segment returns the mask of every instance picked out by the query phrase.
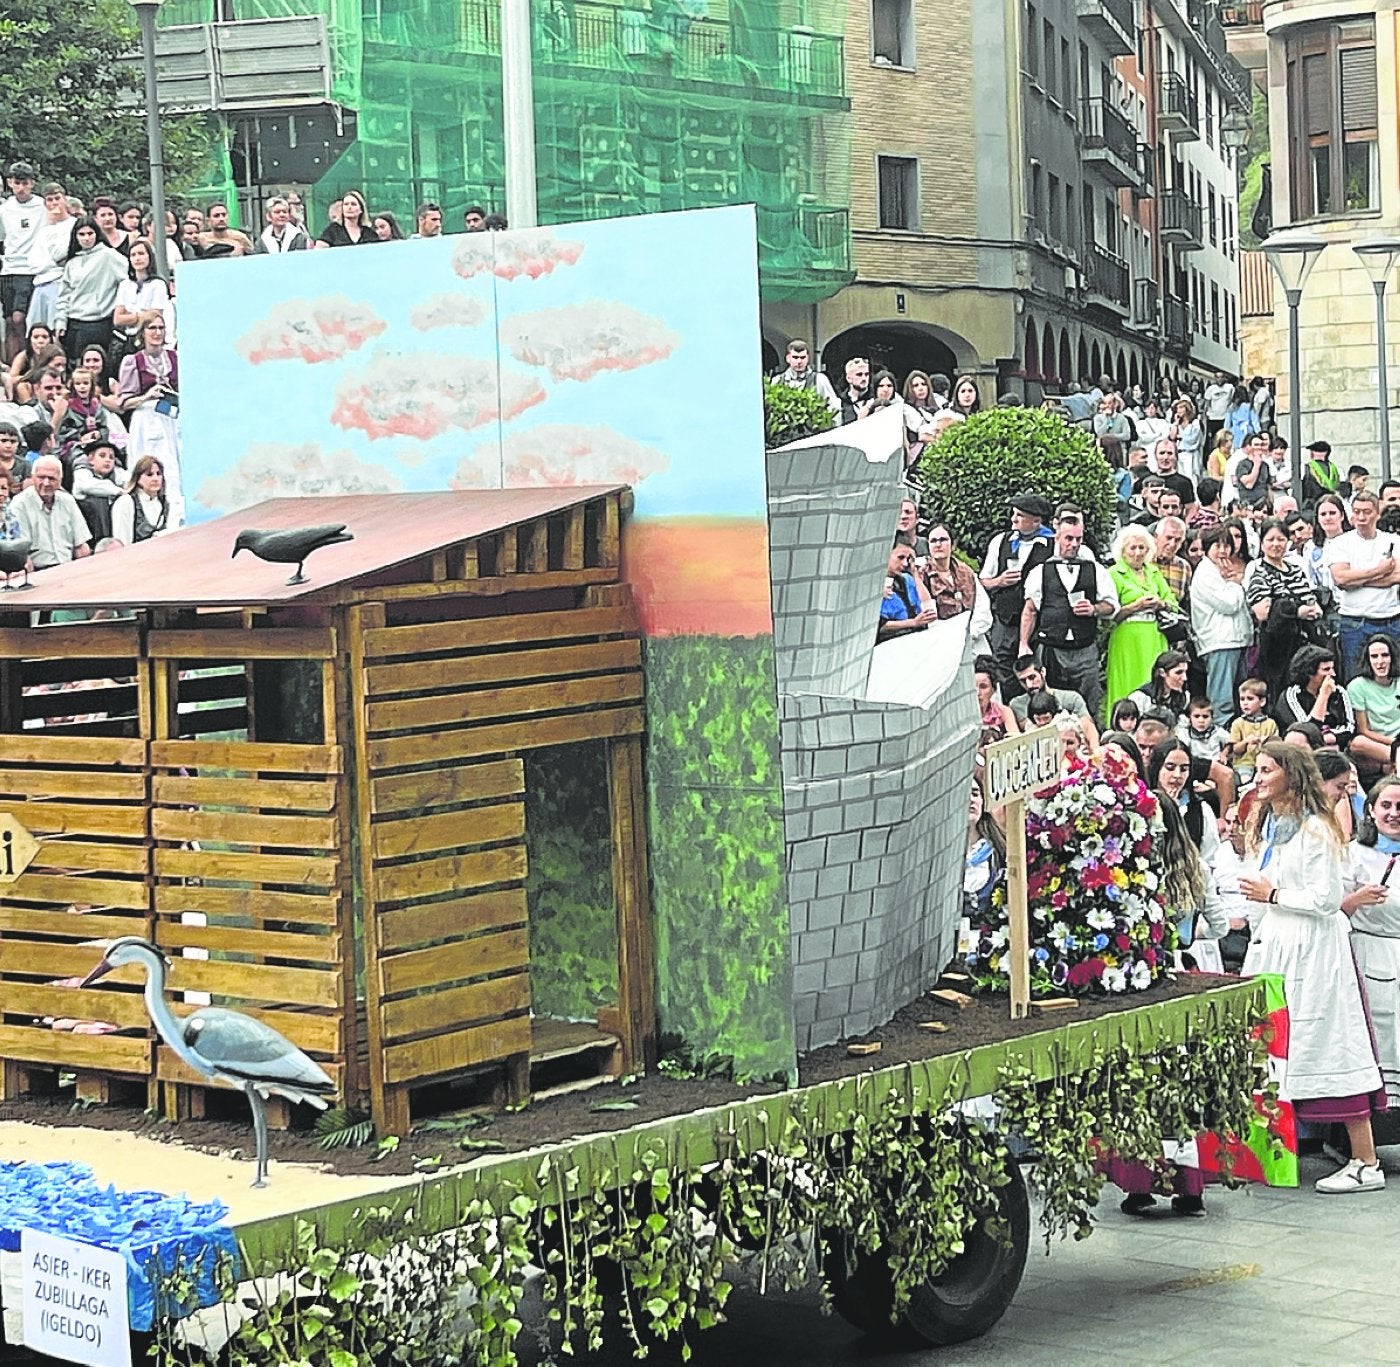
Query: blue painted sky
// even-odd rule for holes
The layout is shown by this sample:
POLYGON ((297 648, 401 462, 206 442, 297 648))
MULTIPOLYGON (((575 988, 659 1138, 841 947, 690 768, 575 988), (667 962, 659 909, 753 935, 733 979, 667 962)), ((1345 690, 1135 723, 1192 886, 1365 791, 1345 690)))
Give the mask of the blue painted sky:
MULTIPOLYGON (((561 244, 583 244, 579 258, 535 279, 482 273, 464 280, 451 266, 462 237, 191 264, 179 276, 182 448, 189 521, 205 520, 230 506, 292 491, 329 492, 386 485, 384 471, 405 491, 447 488, 462 458, 482 455, 495 476, 519 454, 521 440, 544 427, 553 440, 540 443, 548 470, 568 463, 557 442, 559 424, 609 430, 624 440, 602 437, 608 451, 582 456, 581 483, 609 477, 593 472, 641 461, 640 468, 662 465, 637 483, 638 513, 762 516, 765 510, 756 249, 753 210, 737 207, 564 225, 547 231, 561 244), (502 391, 544 389, 546 399, 515 417, 465 430, 454 425, 426 440, 402 434, 379 436, 331 422, 339 390, 395 356, 414 356, 409 384, 388 383, 388 402, 415 408, 437 372, 448 383, 461 374, 500 376, 502 391), (655 335, 671 354, 633 369, 601 372, 586 380, 559 378, 498 348, 497 332, 542 309, 573 308, 532 329, 548 349, 573 325, 581 326, 586 359, 592 331, 613 305, 646 316, 635 328, 625 312, 618 330, 624 350, 637 335, 655 335), (301 359, 246 360, 236 344, 280 306, 295 308, 336 295, 373 311, 384 331, 336 359, 310 364, 301 359), (483 320, 475 326, 418 330, 408 321, 415 307, 441 293, 476 301, 483 320), (278 473, 256 478, 259 463, 278 473)), ((496 243, 497 261, 526 235, 506 232, 496 243)), ((374 395, 363 407, 379 414, 374 395)))

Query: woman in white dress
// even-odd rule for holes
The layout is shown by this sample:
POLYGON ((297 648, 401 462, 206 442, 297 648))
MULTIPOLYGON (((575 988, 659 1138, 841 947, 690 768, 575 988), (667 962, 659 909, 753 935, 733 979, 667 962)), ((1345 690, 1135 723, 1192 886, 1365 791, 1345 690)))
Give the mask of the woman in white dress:
POLYGON ((1342 902, 1347 849, 1310 751, 1274 741, 1261 747, 1255 775, 1256 799, 1246 834, 1247 865, 1238 880, 1242 893, 1264 913, 1256 919, 1243 970, 1245 976, 1274 972, 1283 975, 1290 1022, 1289 1054, 1281 1087, 1300 1119, 1314 1125, 1344 1124, 1350 1138, 1352 1158, 1337 1172, 1314 1185, 1323 1194, 1349 1194, 1384 1189, 1385 1179, 1377 1158, 1371 1124, 1372 1111, 1385 1110, 1385 1096, 1342 902))
POLYGON ((1381 779, 1369 792, 1368 817, 1350 848, 1342 910, 1351 918, 1352 945, 1365 983, 1376 1035, 1382 1074, 1389 1104, 1400 1105, 1400 779, 1393 775, 1381 779))
POLYGON ((128 428, 128 461, 148 454, 157 457, 163 467, 170 526, 180 526, 184 521, 178 418, 178 360, 176 352, 165 344, 165 319, 159 314, 140 326, 141 348, 123 360, 117 383, 128 428))

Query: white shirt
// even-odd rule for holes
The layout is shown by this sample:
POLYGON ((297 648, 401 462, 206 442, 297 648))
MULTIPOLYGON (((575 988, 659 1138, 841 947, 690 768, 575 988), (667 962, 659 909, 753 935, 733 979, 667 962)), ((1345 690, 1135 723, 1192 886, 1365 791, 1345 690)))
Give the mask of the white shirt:
MULTIPOLYGON (((1033 566, 1024 581, 1026 599, 1034 604, 1038 611, 1042 605, 1043 571, 1045 563, 1054 564, 1067 591, 1075 591, 1080 566, 1059 560, 1054 560, 1033 566)), ((1107 571, 1089 556, 1089 560, 1094 564, 1094 602, 1109 600, 1116 610, 1119 604, 1117 591, 1107 571)), ((1082 564, 1086 559, 1085 548, 1081 547, 1078 559, 1082 564)))
MULTIPOLYGON (((166 346, 173 347, 176 343, 174 320, 174 310, 167 286, 163 280, 149 276, 144 282, 139 283, 133 279, 126 280, 119 287, 116 299, 116 306, 123 306, 133 312, 156 310, 163 316, 166 326, 166 346)), ((136 335, 136 329, 132 327, 125 330, 129 335, 136 335)))
MULTIPOLYGON (((1352 530, 1329 540, 1323 548, 1323 564, 1329 571, 1337 564, 1344 564, 1353 570, 1371 570, 1386 559, 1400 552, 1400 539, 1393 534, 1379 531, 1369 539, 1363 539, 1358 531, 1352 530)), ((1338 610, 1343 616, 1385 619, 1400 615, 1400 597, 1396 586, 1343 588, 1332 577, 1338 600, 1338 610)))
POLYGON ((3 232, 4 242, 3 264, 0 264, 0 274, 33 275, 43 262, 34 250, 41 230, 47 223, 47 211, 41 198, 33 193, 23 205, 13 195, 0 202, 0 228, 3 232))
POLYGON ((62 261, 69 247, 75 222, 70 216, 55 223, 45 223, 38 234, 31 256, 36 268, 34 280, 35 285, 48 284, 58 281, 62 274, 62 261))
POLYGON ((1234 393, 1234 385, 1226 383, 1209 385, 1203 394, 1207 418, 1213 421, 1221 421, 1226 418, 1234 393))

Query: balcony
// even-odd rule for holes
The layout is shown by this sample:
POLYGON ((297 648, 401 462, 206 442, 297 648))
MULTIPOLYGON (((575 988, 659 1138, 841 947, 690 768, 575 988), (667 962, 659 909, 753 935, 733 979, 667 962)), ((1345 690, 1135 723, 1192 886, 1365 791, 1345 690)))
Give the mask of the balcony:
POLYGON ((1179 141, 1194 141, 1200 138, 1199 112, 1195 93, 1179 73, 1168 73, 1162 76, 1159 109, 1159 124, 1162 130, 1175 132, 1179 141))
POLYGON ((1174 189, 1165 192, 1158 197, 1158 232, 1162 242, 1176 245, 1182 252, 1200 250, 1203 246, 1203 217, 1200 205, 1192 202, 1182 190, 1174 189))
POLYGON ((1080 128, 1084 166, 1098 173, 1112 185, 1121 188, 1140 184, 1137 134, 1131 125, 1110 102, 1101 97, 1090 97, 1082 100, 1080 128))
MULTIPOLYGON (((664 14, 591 0, 574 0, 568 5, 534 7, 533 50, 536 63, 557 78, 574 72, 594 86, 599 78, 593 72, 610 73, 616 81, 645 84, 651 78, 694 83, 698 87, 723 86, 760 92, 760 98, 778 94, 845 107, 844 38, 800 28, 766 28, 709 17, 691 17, 673 8, 664 14)), ((459 55, 500 58, 500 0, 463 0, 451 5, 406 6, 386 0, 367 0, 364 10, 364 41, 404 50, 402 56, 452 58, 459 55)))
POLYGON ((761 279, 765 297, 800 302, 816 302, 852 281, 850 212, 845 208, 799 203, 790 207, 756 206, 761 279))
POLYGON ((1188 306, 1185 301, 1167 295, 1163 302, 1163 335, 1166 345, 1173 350, 1189 351, 1191 338, 1191 329, 1188 306))
POLYGON ((1132 321, 1134 325, 1154 329, 1158 325, 1159 289, 1157 282, 1151 279, 1141 278, 1134 282, 1132 321))
POLYGON ((1130 297, 1130 274, 1126 261, 1098 243, 1092 243, 1087 248, 1085 268, 1085 284, 1087 291, 1099 301, 1108 303, 1125 313, 1129 311, 1130 297))
POLYGON ((1220 6, 1219 17, 1220 22, 1225 28, 1261 26, 1263 22, 1264 0, 1228 0, 1220 6))
POLYGON ((1133 0, 1076 0, 1076 13, 1081 26, 1113 56, 1128 56, 1136 50, 1136 39, 1133 0))
POLYGON ((1139 142, 1136 147, 1136 155, 1138 174, 1138 182, 1134 189, 1134 195, 1138 200, 1153 198, 1156 192, 1156 171, 1157 149, 1152 145, 1139 142))

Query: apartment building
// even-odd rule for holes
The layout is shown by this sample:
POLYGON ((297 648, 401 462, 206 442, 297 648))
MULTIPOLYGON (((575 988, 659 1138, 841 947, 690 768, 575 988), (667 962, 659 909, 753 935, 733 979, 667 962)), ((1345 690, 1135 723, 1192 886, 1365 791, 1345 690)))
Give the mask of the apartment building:
POLYGON ((1121 384, 1147 383, 1160 374, 1238 372, 1235 169, 1219 135, 1225 113, 1249 101, 1248 77, 1229 56, 1213 7, 1181 0, 849 0, 844 44, 853 123, 851 182, 854 283, 803 313, 764 313, 773 347, 786 335, 816 337, 829 372, 857 352, 900 373, 914 367, 977 375, 986 400, 1009 390, 1031 401, 1070 382, 1107 373, 1121 384))
MULTIPOLYGON (((1301 410, 1303 438, 1326 437, 1341 465, 1358 462, 1378 471, 1379 407, 1375 298, 1371 279, 1351 249, 1353 241, 1400 235, 1400 142, 1397 34, 1400 15, 1388 0, 1250 0, 1223 7, 1233 50, 1257 70, 1268 94, 1273 230, 1298 229, 1329 243, 1305 284, 1300 307, 1301 410)), ((1274 289, 1272 327, 1265 335, 1267 356, 1278 382, 1280 416, 1290 409, 1285 301, 1281 290, 1274 289)), ((1400 337, 1400 285, 1392 278, 1387 296, 1389 386, 1385 399, 1395 426, 1400 363, 1393 339, 1400 337)))

